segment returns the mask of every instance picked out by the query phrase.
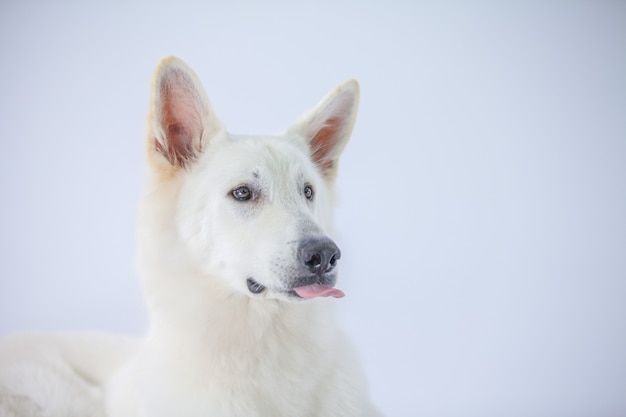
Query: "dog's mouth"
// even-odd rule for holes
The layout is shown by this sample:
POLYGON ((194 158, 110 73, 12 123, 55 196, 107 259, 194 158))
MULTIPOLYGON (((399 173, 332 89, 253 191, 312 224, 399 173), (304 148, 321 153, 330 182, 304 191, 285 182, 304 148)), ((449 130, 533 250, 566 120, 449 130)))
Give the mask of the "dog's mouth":
MULTIPOLYGON (((325 285, 317 283, 301 286, 283 292, 295 297, 305 299, 310 299, 320 297, 326 297, 341 298, 345 296, 344 292, 329 285, 325 285)), ((260 294, 266 291, 267 288, 252 278, 247 278, 247 284, 248 290, 253 294, 260 294)))

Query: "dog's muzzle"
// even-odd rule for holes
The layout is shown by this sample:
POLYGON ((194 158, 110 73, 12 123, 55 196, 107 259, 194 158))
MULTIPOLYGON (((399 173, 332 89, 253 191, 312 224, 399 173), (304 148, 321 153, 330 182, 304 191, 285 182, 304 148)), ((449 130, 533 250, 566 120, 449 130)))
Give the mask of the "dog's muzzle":
MULTIPOLYGON (((331 240, 327 238, 317 238, 304 241, 299 245, 296 251, 296 255, 299 262, 299 268, 302 273, 289 284, 289 288, 285 292, 295 297, 300 298, 332 297, 339 298, 344 296, 343 292, 334 288, 336 277, 334 271, 341 256, 341 252, 335 243, 331 240)), ((267 288, 253 278, 248 278, 246 282, 248 290, 253 294, 262 294, 267 288)))

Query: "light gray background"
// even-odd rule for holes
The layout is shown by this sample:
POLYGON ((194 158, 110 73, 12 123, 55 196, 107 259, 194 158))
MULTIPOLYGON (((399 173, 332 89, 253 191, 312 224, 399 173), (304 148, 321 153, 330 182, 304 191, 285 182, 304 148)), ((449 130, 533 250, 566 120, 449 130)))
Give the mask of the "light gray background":
POLYGON ((134 219, 144 171, 143 138, 151 72, 162 55, 178 54, 197 70, 220 117, 234 133, 270 133, 281 131, 343 79, 356 76, 362 85, 360 118, 341 165, 337 240, 343 251, 341 285, 348 297, 338 302, 343 323, 357 345, 370 379, 373 398, 388 416, 569 416, 626 416, 626 2, 374 2, 368 1, 264 2, 43 2, 4 0, 0 5, 0 191, 2 198, 0 256, 0 335, 21 329, 91 329, 138 334, 145 328, 145 315, 134 269, 134 219))

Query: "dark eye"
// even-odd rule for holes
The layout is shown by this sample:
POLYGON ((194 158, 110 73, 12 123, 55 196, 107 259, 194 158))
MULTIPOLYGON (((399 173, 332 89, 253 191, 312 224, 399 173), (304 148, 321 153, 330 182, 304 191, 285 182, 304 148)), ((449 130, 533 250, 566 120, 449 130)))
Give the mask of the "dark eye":
POLYGON ((241 201, 245 201, 250 200, 252 194, 249 188, 245 186, 244 186, 236 188, 232 191, 232 195, 236 200, 241 201))
POLYGON ((303 192, 305 197, 309 200, 312 200, 314 195, 313 189, 311 185, 306 185, 304 188, 303 192))

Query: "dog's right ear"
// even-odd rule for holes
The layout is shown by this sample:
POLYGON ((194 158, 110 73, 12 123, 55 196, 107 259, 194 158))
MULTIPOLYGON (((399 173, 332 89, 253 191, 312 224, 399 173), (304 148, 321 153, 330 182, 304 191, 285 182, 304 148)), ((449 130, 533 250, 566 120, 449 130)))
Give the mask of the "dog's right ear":
POLYGON ((149 160, 155 168, 165 169, 169 172, 172 168, 177 169, 186 167, 197 158, 204 148, 209 140, 223 130, 223 126, 215 115, 210 105, 208 98, 200 81, 192 69, 180 59, 175 57, 167 57, 160 61, 155 71, 152 82, 149 123, 148 150, 149 160))

